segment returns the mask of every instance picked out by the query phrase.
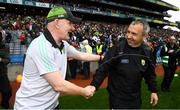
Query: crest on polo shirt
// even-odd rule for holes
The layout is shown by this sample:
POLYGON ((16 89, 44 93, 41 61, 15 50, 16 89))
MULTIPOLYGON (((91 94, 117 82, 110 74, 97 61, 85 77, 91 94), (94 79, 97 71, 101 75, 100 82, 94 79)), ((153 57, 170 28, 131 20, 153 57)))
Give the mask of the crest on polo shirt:
POLYGON ((126 64, 130 63, 129 62, 129 59, 121 59, 121 63, 126 64))
POLYGON ((144 59, 141 59, 141 64, 143 67, 146 63, 144 59))

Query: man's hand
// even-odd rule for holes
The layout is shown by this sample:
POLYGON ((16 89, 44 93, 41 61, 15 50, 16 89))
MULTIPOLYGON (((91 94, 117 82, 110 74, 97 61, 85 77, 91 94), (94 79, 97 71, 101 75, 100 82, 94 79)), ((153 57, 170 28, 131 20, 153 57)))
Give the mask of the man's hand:
POLYGON ((158 101, 158 98, 157 93, 151 93, 151 102, 150 102, 152 105, 153 106, 157 105, 158 101))
POLYGON ((84 95, 83 96, 87 99, 88 99, 93 96, 93 95, 95 91, 95 87, 93 86, 89 86, 91 85, 87 86, 84 88, 84 95))

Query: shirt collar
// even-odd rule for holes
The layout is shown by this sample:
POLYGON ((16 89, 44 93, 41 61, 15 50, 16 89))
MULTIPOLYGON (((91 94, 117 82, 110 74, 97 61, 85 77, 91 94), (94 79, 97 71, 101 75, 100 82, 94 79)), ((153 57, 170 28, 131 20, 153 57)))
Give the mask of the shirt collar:
POLYGON ((64 48, 64 44, 61 40, 61 45, 59 46, 57 45, 54 39, 48 29, 46 28, 44 32, 44 35, 47 40, 51 43, 54 48, 58 48, 62 54, 63 46, 64 48))

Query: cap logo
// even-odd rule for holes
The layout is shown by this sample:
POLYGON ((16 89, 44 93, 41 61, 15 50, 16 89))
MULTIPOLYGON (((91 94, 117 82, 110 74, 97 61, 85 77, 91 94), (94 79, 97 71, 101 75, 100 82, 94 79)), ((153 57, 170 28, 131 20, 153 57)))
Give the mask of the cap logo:
POLYGON ((141 63, 143 67, 146 63, 144 59, 142 59, 141 62, 141 63))
POLYGON ((58 18, 66 17, 64 15, 58 15, 58 18))

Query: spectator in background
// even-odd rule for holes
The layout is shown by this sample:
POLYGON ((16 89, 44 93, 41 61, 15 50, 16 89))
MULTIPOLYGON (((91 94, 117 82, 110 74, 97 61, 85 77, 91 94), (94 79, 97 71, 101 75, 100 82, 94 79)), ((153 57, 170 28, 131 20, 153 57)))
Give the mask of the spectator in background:
POLYGON ((5 42, 6 37, 7 35, 5 30, 0 26, 0 32, 2 40, 1 38, 1 41, 3 45, 5 42))
MULTIPOLYGON (((83 69, 84 79, 89 79, 90 75, 90 62, 89 61, 85 61, 84 63, 83 61, 83 69)), ((89 44, 87 39, 82 42, 82 43, 84 47, 85 52, 91 54, 92 54, 92 48, 89 44)))
POLYGON ((104 50, 103 47, 103 46, 100 39, 98 39, 96 47, 96 54, 99 55, 103 55, 104 50))
POLYGON ((8 77, 7 70, 7 65, 9 62, 9 48, 6 48, 2 41, 3 37, 2 39, 2 34, 0 31, 0 91, 2 96, 1 105, 3 109, 9 109, 10 105, 9 106, 9 101, 12 95, 12 92, 10 84, 8 77))
POLYGON ((151 92, 151 96, 150 103, 154 106, 156 105, 158 100, 156 83, 155 78, 156 78, 155 71, 155 65, 153 61, 152 52, 150 48, 143 42, 145 37, 147 36, 150 29, 150 28, 147 22, 141 20, 137 20, 132 22, 129 26, 127 32, 126 36, 127 35, 126 39, 122 39, 118 44, 119 45, 114 45, 106 54, 103 60, 103 62, 99 67, 96 72, 91 83, 91 85, 95 86, 97 91, 100 86, 107 75, 108 75, 108 85, 107 89, 109 93, 109 97, 110 109, 140 109, 141 105, 141 82, 144 77, 149 89, 151 92))
POLYGON ((21 28, 21 16, 19 14, 18 17, 17 16, 15 23, 14 21, 13 26, 16 28, 14 29, 20 30, 21 28))
MULTIPOLYGON (((69 79, 72 79, 70 78, 75 79, 76 78, 78 66, 78 60, 76 59, 70 58, 68 59, 69 67, 71 75, 69 79)), ((71 47, 72 45, 77 51, 78 49, 78 44, 74 41, 72 41, 71 43, 71 47)))
POLYGON ((162 47, 160 54, 162 58, 163 65, 164 71, 164 76, 163 80, 161 84, 161 90, 165 92, 171 91, 170 90, 170 86, 172 81, 174 77, 175 72, 177 67, 177 52, 178 48, 176 44, 176 38, 174 36, 170 36, 169 38, 169 42, 162 47))
POLYGON ((86 98, 92 97, 95 89, 93 86, 87 86, 84 88, 78 86, 66 80, 65 79, 66 74, 67 58, 71 58, 79 60, 90 61, 96 61, 100 59, 100 56, 86 53, 78 51, 74 48, 68 44, 67 40, 69 39, 69 34, 75 30, 74 26, 74 22, 80 21, 79 18, 73 16, 71 12, 65 7, 53 7, 49 12, 47 16, 48 23, 47 27, 41 35, 33 40, 29 46, 27 51, 26 56, 23 73, 23 77, 21 85, 16 94, 14 109, 16 110, 39 109, 37 110, 54 109, 58 109, 59 105, 59 96, 63 94, 66 95, 80 95, 86 98))
POLYGON ((179 37, 177 42, 178 46, 178 50, 177 52, 178 60, 178 66, 180 66, 180 39, 179 37))

